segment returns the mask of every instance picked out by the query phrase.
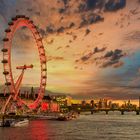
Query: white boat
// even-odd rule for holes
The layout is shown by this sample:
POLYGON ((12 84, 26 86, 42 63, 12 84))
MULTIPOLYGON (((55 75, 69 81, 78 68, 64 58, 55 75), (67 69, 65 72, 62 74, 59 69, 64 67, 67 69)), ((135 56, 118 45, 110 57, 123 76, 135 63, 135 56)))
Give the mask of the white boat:
POLYGON ((20 127, 25 126, 29 124, 29 120, 27 119, 23 119, 21 120, 17 120, 13 121, 10 125, 12 127, 20 127))

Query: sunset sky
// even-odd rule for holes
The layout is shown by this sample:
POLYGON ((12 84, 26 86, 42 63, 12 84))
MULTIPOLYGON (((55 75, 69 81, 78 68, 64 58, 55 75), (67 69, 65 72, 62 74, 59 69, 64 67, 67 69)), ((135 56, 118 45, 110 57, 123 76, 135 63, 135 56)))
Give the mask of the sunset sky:
MULTIPOLYGON (((140 0, 0 0, 0 41, 5 35, 4 29, 8 27, 7 24, 11 19, 13 17, 19 14, 23 14, 30 17, 34 22, 43 38, 43 43, 46 51, 47 59, 47 77, 48 77, 46 90, 56 93, 72 94, 76 98, 87 98, 91 97, 96 98, 100 98, 105 97, 113 99, 137 99, 140 94, 140 0)), ((14 78, 18 78, 19 72, 14 68, 18 65, 29 64, 33 64, 34 68, 25 72, 23 83, 23 86, 39 86, 40 70, 39 57, 35 41, 29 29, 24 28, 16 32, 14 38, 13 37, 12 59, 14 78)), ((0 84, 4 85, 3 67, 0 63, 0 69, 1 77, 0 84)), ((2 40, 0 43, 0 48, 4 47, 2 40)), ((2 61, 2 52, 0 58, 2 61)))

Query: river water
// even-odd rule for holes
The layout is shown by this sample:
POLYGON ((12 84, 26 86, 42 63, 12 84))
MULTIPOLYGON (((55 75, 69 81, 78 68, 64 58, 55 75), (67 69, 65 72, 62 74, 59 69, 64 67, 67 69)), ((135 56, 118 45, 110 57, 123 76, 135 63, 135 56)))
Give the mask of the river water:
POLYGON ((140 115, 135 115, 135 113, 128 113, 124 115, 120 115, 120 112, 116 113, 111 113, 111 112, 107 115, 106 116, 104 112, 92 115, 88 113, 84 114, 85 115, 80 115, 78 119, 70 121, 62 121, 42 120, 36 120, 30 121, 29 125, 27 126, 22 127, 18 128, 0 128, 0 140, 140 140, 140 115))

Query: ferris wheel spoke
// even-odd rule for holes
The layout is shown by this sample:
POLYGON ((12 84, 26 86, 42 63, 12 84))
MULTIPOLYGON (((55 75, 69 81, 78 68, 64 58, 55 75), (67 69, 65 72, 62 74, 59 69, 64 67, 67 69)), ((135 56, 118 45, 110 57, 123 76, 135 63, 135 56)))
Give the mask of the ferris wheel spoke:
POLYGON ((17 97, 19 92, 22 81, 24 73, 24 70, 22 70, 22 72, 18 79, 17 80, 15 84, 16 93, 15 94, 14 99, 15 101, 17 97))
POLYGON ((24 73, 26 69, 33 68, 33 67, 32 63, 31 65, 28 65, 18 66, 15 68, 19 69, 23 70, 22 71, 15 84, 16 93, 15 94, 14 100, 16 100, 17 97, 19 92, 20 88, 23 78, 24 73))

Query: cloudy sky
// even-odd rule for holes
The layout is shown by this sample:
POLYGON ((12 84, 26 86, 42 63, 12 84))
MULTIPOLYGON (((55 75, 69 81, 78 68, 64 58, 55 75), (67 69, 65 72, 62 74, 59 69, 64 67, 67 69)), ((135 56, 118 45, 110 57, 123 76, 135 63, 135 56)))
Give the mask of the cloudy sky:
MULTIPOLYGON (((0 0, 0 40, 5 36, 4 29, 8 27, 7 24, 11 19, 13 17, 19 14, 23 14, 30 17, 34 22, 43 38, 43 42, 47 56, 47 66, 48 70, 47 72, 48 80, 46 89, 52 92, 70 94, 78 98, 84 98, 95 97, 93 98, 105 97, 115 99, 136 99, 140 94, 140 0, 29 0, 0 0)), ((23 86, 39 86, 40 70, 38 53, 35 42, 31 33, 26 27, 17 31, 13 39, 12 54, 12 60, 14 77, 15 81, 20 72, 15 69, 16 65, 29 64, 34 64, 34 68, 31 70, 27 70, 24 76, 23 86)), ((4 78, 1 73, 0 79, 1 78, 0 84, 4 85, 4 78)), ((0 72, 2 73, 3 69, 2 63, 0 66, 0 72)), ((3 46, 2 42, 0 42, 1 49, 3 46)), ((0 58, 2 61, 2 52, 0 58)))

